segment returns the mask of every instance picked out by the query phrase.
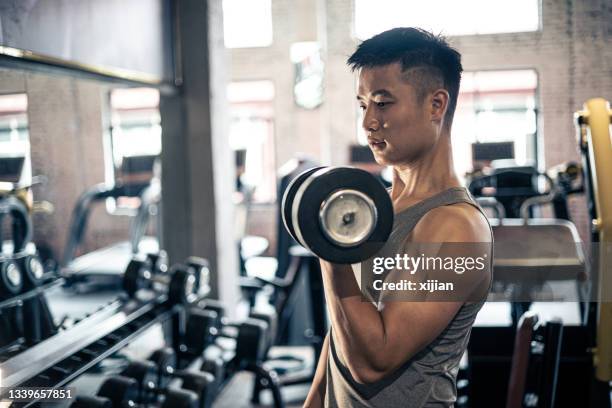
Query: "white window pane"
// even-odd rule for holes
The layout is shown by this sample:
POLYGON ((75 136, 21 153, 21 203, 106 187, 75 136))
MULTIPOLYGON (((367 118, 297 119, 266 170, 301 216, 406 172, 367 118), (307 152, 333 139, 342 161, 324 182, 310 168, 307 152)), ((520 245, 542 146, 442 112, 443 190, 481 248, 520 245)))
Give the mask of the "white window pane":
POLYGON ((274 85, 272 81, 266 80, 260 81, 251 81, 233 82, 227 85, 227 95, 229 103, 252 102, 271 102, 274 98, 274 85))
POLYGON ((465 35, 499 33, 534 31, 539 29, 539 11, 538 0, 493 1, 489 0, 440 0, 428 3, 414 0, 355 0, 355 36, 363 40, 376 34, 394 27, 406 27, 410 26, 419 27, 437 34, 441 33, 445 35, 465 35))
POLYGON ((514 142, 515 162, 519 165, 535 164, 536 111, 535 98, 537 87, 537 73, 533 70, 514 70, 512 71, 489 71, 467 72, 463 74, 457 109, 453 122, 452 135, 453 153, 456 171, 461 175, 472 170, 471 144, 475 142, 514 142))
POLYGON ((0 160, 5 159, 6 161, 0 168, 0 181, 29 183, 31 180, 31 173, 30 150, 27 110, 28 103, 26 94, 6 94, 0 96, 0 160), (15 165, 20 162, 23 163, 22 166, 15 165))
POLYGON ((231 48, 264 47, 272 44, 272 25, 271 0, 223 0, 224 41, 226 47, 231 48))
POLYGON ((246 154, 244 172, 240 177, 240 181, 251 188, 254 188, 252 199, 256 202, 273 202, 276 195, 275 153, 273 125, 274 114, 273 103, 275 93, 274 82, 267 80, 259 81, 239 81, 228 84, 227 91, 227 96, 230 107, 229 145, 233 151, 245 150, 246 154))

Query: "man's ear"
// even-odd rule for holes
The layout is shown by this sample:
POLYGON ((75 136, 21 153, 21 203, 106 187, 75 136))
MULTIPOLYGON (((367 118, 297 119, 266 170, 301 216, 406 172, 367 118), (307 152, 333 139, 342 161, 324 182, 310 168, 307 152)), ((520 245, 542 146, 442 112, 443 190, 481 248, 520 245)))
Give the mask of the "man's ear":
POLYGON ((435 122, 442 122, 447 109, 448 108, 449 96, 448 92, 444 89, 438 89, 431 94, 431 120, 435 122))

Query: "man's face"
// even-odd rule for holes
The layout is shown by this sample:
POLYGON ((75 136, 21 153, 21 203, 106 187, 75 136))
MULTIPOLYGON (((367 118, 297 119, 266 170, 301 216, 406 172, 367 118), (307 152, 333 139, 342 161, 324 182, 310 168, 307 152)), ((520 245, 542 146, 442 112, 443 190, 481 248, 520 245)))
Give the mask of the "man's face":
POLYGON ((424 98, 423 103, 419 103, 415 89, 403 78, 400 62, 379 67, 360 69, 357 97, 362 113, 362 125, 367 136, 369 145, 377 162, 382 165, 391 165, 410 164, 417 160, 435 144, 437 138, 435 128, 431 120, 431 111, 428 97, 424 98))

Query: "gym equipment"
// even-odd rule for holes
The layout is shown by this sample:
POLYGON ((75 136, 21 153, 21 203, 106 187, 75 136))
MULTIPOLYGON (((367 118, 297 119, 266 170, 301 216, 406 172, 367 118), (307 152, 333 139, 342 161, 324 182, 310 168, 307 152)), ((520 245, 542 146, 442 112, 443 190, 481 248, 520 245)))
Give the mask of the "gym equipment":
POLYGON ((105 380, 98 391, 97 396, 108 399, 112 404, 113 408, 128 406, 134 406, 137 401, 137 393, 138 385, 135 379, 121 376, 113 376, 105 380))
POLYGON ((178 360, 176 354, 172 348, 168 347, 164 347, 152 353, 148 361, 154 365, 157 375, 157 389, 151 391, 155 393, 164 392, 173 378, 177 378, 182 380, 182 388, 188 390, 193 391, 198 397, 199 401, 203 402, 207 397, 208 387, 216 381, 213 375, 207 372, 195 372, 178 369, 178 360))
POLYGON ((157 283, 167 290, 169 301, 174 304, 178 303, 185 304, 194 300, 197 292, 196 279, 193 273, 192 268, 188 268, 182 265, 176 265, 166 274, 156 274, 152 272, 150 263, 145 259, 132 259, 128 265, 124 274, 123 281, 123 288, 130 297, 134 297, 139 290, 146 288, 155 289, 157 283))
MULTIPOLYGON (((589 269, 589 275, 597 277, 597 301, 587 302, 586 315, 580 325, 565 325, 546 323, 551 326, 550 339, 561 337, 560 343, 544 342, 538 337, 540 330, 536 329, 530 337, 537 342, 535 349, 529 339, 518 341, 524 330, 520 323, 518 333, 514 327, 473 327, 467 352, 470 395, 468 403, 471 408, 499 406, 512 402, 521 406, 554 406, 559 408, 582 406, 594 408, 609 408, 611 404, 610 397, 610 383, 612 368, 611 304, 604 296, 609 293, 611 288, 609 251, 603 250, 599 251, 599 258, 592 262, 598 269, 589 269), (511 363, 516 357, 516 365, 527 360, 531 363, 534 354, 539 363, 541 371, 521 373, 511 369, 511 363), (548 358, 533 352, 549 349, 560 348, 556 376, 554 352, 548 358), (525 382, 524 392, 514 386, 512 395, 508 395, 509 373, 513 378, 512 386, 525 382), (530 351, 530 356, 520 355, 521 349, 530 351), (517 335, 517 347, 511 341, 517 335), (513 357, 513 349, 520 351, 513 357)), ((608 103, 602 99, 593 99, 586 102, 584 110, 575 114, 578 141, 582 155, 582 180, 577 180, 575 165, 568 165, 563 169, 550 169, 549 174, 563 193, 570 193, 583 189, 587 200, 592 226, 591 242, 597 245, 609 245, 611 236, 612 192, 611 168, 612 146, 609 129, 611 113, 608 103), (580 181, 583 187, 575 185, 580 181)), ((529 241, 525 246, 541 245, 546 241, 551 245, 558 245, 565 220, 551 220, 560 225, 545 227, 550 234, 540 235, 546 230, 542 227, 539 237, 529 241)), ((566 266, 554 265, 555 274, 569 272, 578 265, 569 265, 576 262, 566 262, 566 266)), ((519 219, 514 222, 527 229, 533 223, 547 220, 530 220, 526 223, 519 219)), ((569 228, 565 228, 565 237, 578 236, 569 228)), ((563 218, 564 207, 560 212, 555 204, 555 216, 563 218)), ((514 241, 526 239, 524 234, 514 236, 514 241)), ((499 225, 506 227, 513 220, 503 220, 499 225)), ((577 259, 576 254, 564 254, 564 258, 577 259)), ((496 251, 496 262, 503 259, 500 254, 496 251)), ((546 264, 544 259, 536 259, 541 264, 546 264)))
MULTIPOLYGON (((521 317, 516 330, 509 327, 474 327, 475 338, 468 344, 468 393, 467 406, 476 407, 504 406, 511 408, 529 406, 549 408, 558 406, 555 402, 556 396, 565 391, 558 382, 560 365, 563 360, 561 353, 562 346, 568 352, 574 344, 564 344, 570 339, 574 339, 571 343, 575 343, 575 331, 565 334, 562 322, 558 320, 540 321, 533 312, 527 312, 521 317), (486 338, 480 336, 485 332, 497 335, 486 338)), ((574 406, 580 398, 572 397, 568 405, 563 400, 561 406, 570 406, 574 406)), ((567 361, 577 366, 582 363, 574 357, 567 356, 567 361)))
POLYGON ((40 259, 37 255, 25 254, 21 254, 13 257, 20 268, 23 278, 23 287, 27 290, 41 285, 45 277, 45 272, 44 267, 40 259))
POLYGON ((382 248, 391 231, 393 224, 393 207, 387 191, 381 183, 369 173, 363 170, 347 167, 329 167, 315 170, 311 169, 296 178, 288 187, 283 198, 283 221, 288 231, 294 239, 321 258, 331 262, 347 264, 359 262, 369 258, 382 248))
MULTIPOLYGON (((0 186, 0 226, 3 218, 7 215, 11 216, 12 226, 12 253, 19 253, 24 251, 27 245, 31 240, 33 232, 29 209, 24 198, 19 196, 19 191, 15 191, 10 183, 11 190, 3 190, 0 186)), ((0 252, 3 252, 4 242, 2 236, 2 231, 0 228, 0 252)))
POLYGON ((146 257, 151 267, 152 271, 159 273, 167 273, 169 266, 169 262, 167 253, 165 250, 161 250, 156 253, 146 253, 146 257))
POLYGON ((122 276, 128 264, 134 255, 148 253, 157 253, 160 249, 157 237, 144 236, 152 214, 161 203, 161 186, 157 183, 138 183, 136 184, 119 184, 109 188, 103 184, 97 185, 84 192, 77 202, 73 211, 66 244, 61 264, 62 268, 62 274, 75 291, 85 292, 102 289, 120 289, 122 285, 122 276), (131 223, 129 240, 117 243, 80 256, 75 258, 78 249, 84 238, 91 209, 97 203, 102 203, 111 198, 117 199, 121 197, 138 197, 141 203, 131 223))
POLYGON ((205 407, 210 407, 221 390, 226 380, 225 372, 226 370, 226 362, 220 357, 211 358, 205 356, 200 368, 201 372, 207 373, 211 374, 214 381, 208 385, 208 390, 207 397, 204 401, 205 407))
POLYGON ((138 394, 137 401, 143 404, 148 404, 157 401, 160 396, 167 396, 173 389, 168 387, 171 379, 178 378, 182 379, 182 389, 192 391, 197 397, 198 402, 205 400, 207 396, 207 389, 208 385, 214 382, 214 378, 211 374, 198 372, 187 372, 180 370, 174 370, 174 367, 163 365, 159 367, 153 361, 133 361, 129 365, 122 373, 123 376, 135 379, 138 384, 138 394), (161 377, 161 369, 171 369, 166 372, 161 377))
POLYGON ((544 196, 552 192, 553 183, 549 176, 545 173, 540 173, 535 167, 529 166, 511 166, 506 165, 498 167, 494 167, 490 173, 484 174, 478 172, 468 175, 466 182, 470 193, 476 197, 493 197, 503 205, 507 217, 512 218, 520 218, 520 208, 524 201, 530 198, 538 196, 544 196), (541 179, 545 179, 548 184, 548 191, 544 192, 540 192, 539 183, 541 179))
MULTIPOLYGON (((97 398, 85 397, 78 397, 76 401, 71 405, 71 408, 83 406, 94 406, 106 407, 110 403, 113 408, 147 406, 149 405, 138 405, 138 384, 136 379, 123 376, 113 376, 105 380, 101 386, 97 394, 97 398), (92 402, 95 405, 85 405, 92 402)), ((169 389, 164 392, 165 398, 160 408, 198 408, 198 399, 196 394, 190 391, 178 389, 169 389)))
POLYGON ((308 177, 317 171, 324 168, 323 166, 317 166, 304 171, 292 180, 287 187, 283 196, 281 207, 282 209, 282 219, 286 229, 293 239, 297 241, 292 221, 292 216, 293 202, 298 189, 308 177))
POLYGON ((187 266, 192 269, 192 271, 195 277, 195 285, 198 291, 199 291, 205 288, 207 292, 209 288, 210 274, 210 268, 208 260, 200 257, 192 256, 186 259, 184 263, 187 266))
POLYGON ((228 349, 222 349, 220 355, 211 358, 206 356, 200 368, 201 371, 210 373, 218 380, 211 383, 209 395, 214 398, 237 372, 248 371, 255 374, 256 381, 255 388, 259 391, 268 388, 272 393, 275 408, 283 408, 284 404, 280 391, 280 384, 278 374, 266 364, 266 357, 269 338, 268 325, 266 321, 250 318, 234 326, 238 329, 235 337, 236 345, 233 354, 227 354, 228 349))
POLYGON ((12 297, 20 292, 23 286, 23 281, 21 273, 17 264, 12 259, 0 259, 0 299, 12 297))
MULTIPOLYGON (((577 126, 579 146, 585 162, 585 177, 588 181, 584 184, 588 187, 588 196, 595 205, 590 208, 593 230, 593 242, 598 242, 602 248, 599 254, 598 264, 599 294, 612 293, 612 257, 609 250, 609 246, 612 241, 612 188, 611 169, 612 145, 610 130, 610 124, 612 113, 609 102, 600 97, 586 101, 583 111, 575 113, 575 118, 577 126)), ((598 300, 597 313, 592 320, 596 330, 596 343, 594 359, 596 366, 596 379, 603 383, 603 389, 609 389, 609 382, 612 378, 612 319, 612 302, 606 301, 601 295, 598 300)))
POLYGON ((77 396, 74 402, 70 406, 70 408, 113 408, 113 405, 110 399, 102 397, 96 396, 77 396))
POLYGON ((214 337, 219 332, 220 326, 220 322, 217 312, 210 310, 201 309, 200 307, 191 307, 189 311, 185 333, 189 333, 185 337, 184 344, 186 348, 185 354, 195 357, 201 356, 207 346, 213 343, 214 337))

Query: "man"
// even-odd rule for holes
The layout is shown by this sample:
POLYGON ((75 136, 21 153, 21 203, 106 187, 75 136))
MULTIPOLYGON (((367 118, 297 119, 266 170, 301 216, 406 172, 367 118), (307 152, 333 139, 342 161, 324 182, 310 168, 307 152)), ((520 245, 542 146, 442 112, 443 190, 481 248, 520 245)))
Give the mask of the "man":
MULTIPOLYGON (((457 100, 462 69, 459 54, 441 38, 416 28, 396 28, 380 34, 360 44, 348 61, 349 66, 359 74, 357 99, 363 113, 363 126, 377 163, 394 167, 390 194, 396 215, 392 234, 385 246, 401 254, 410 243, 492 243, 492 233, 486 217, 460 182, 453 170, 450 130, 457 100)), ((363 301, 358 280, 350 265, 337 265, 321 260, 323 280, 332 328, 326 338, 310 392, 305 403, 305 407, 451 407, 456 399, 456 378, 459 362, 466 347, 472 325, 489 289, 491 277, 489 268, 471 278, 460 299, 426 301, 385 301, 380 297, 372 302, 363 301)), ((370 273, 363 263, 361 274, 370 273)))

